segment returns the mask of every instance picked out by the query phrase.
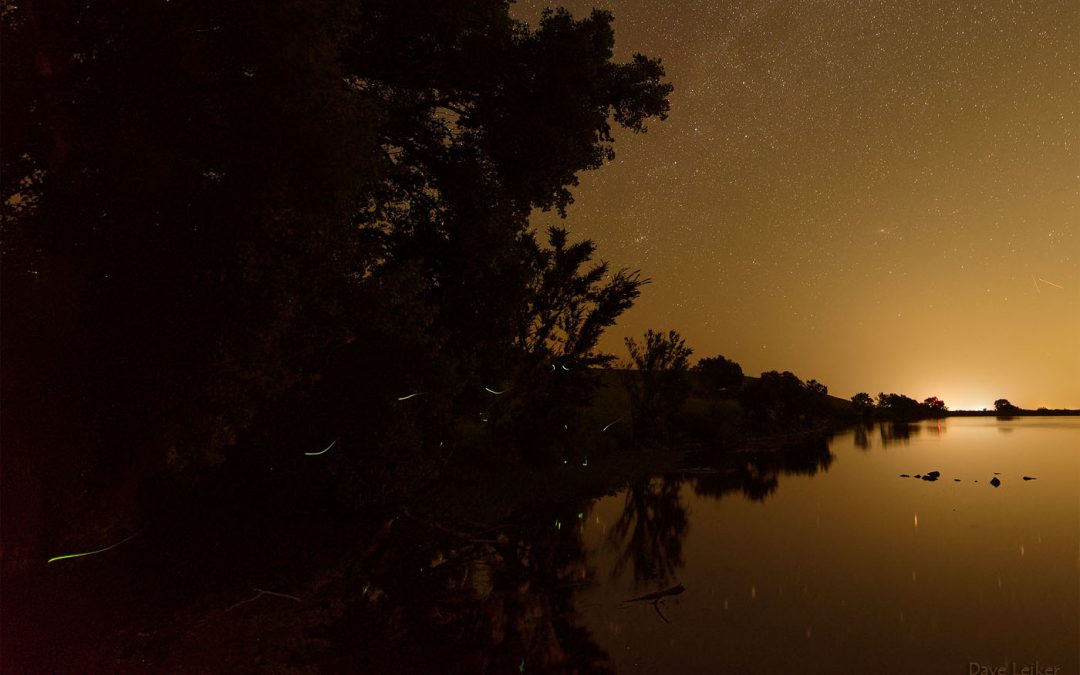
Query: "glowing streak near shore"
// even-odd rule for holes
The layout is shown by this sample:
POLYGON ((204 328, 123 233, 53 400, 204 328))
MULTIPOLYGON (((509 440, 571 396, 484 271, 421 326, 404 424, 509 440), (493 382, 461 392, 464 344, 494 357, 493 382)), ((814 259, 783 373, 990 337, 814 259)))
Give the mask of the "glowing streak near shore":
POLYGON ((416 397, 423 395, 426 392, 419 392, 400 397, 396 400, 400 401, 404 401, 416 397))
POLYGON ((304 454, 307 456, 318 456, 324 454, 330 450, 336 443, 336 438, 332 443, 321 451, 317 452, 305 452, 304 454))
POLYGON ((505 389, 501 391, 497 391, 485 386, 484 389, 488 392, 494 395, 501 395, 507 392, 508 390, 509 389, 505 389))
POLYGON ((611 422, 604 427, 603 426, 602 432, 606 432, 610 427, 621 421, 622 417, 617 419, 611 422))
POLYGON ((102 553, 117 547, 129 541, 140 533, 137 532, 136 533, 117 543, 107 547, 93 551, 70 554, 63 555, 54 557, 47 560, 47 563, 51 563, 62 560, 88 556, 102 553))

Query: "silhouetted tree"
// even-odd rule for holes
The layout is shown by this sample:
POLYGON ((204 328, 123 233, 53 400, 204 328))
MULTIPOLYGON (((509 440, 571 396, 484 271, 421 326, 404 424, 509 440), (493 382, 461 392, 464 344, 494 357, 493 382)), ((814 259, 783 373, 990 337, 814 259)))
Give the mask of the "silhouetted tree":
MULTIPOLYGON (((162 470, 191 474, 226 463, 244 447, 261 456, 294 457, 297 442, 353 434, 365 450, 329 460, 346 476, 362 474, 385 457, 415 468, 423 465, 456 415, 474 408, 480 384, 516 371, 524 354, 516 334, 535 294, 537 243, 527 221, 532 208, 566 210, 578 173, 612 158, 613 123, 639 133, 648 119, 666 117, 669 91, 659 61, 636 54, 628 63, 613 62, 612 15, 599 11, 577 21, 564 11, 547 12, 534 30, 512 20, 502 0, 294 2, 83 3, 60 1, 5 6, 1 19, 4 136, 0 151, 4 209, 3 324, 5 476, 24 476, 17 509, 4 508, 4 523, 32 523, 36 533, 72 526, 68 513, 43 518, 19 509, 47 484, 68 495, 133 494, 122 478, 162 470), (398 405, 397 396, 425 390, 422 405, 398 405), (288 434, 252 431, 265 422, 288 434)), ((628 272, 606 290, 592 285, 572 351, 588 354, 593 337, 631 298, 639 280, 628 272)), ((89 513, 84 504, 71 503, 72 514, 89 513)))
POLYGON ((761 373, 761 377, 745 385, 740 395, 740 401, 747 413, 750 424, 760 430, 797 428, 805 426, 822 414, 826 395, 821 392, 821 385, 813 393, 799 378, 789 371, 780 372, 770 371, 761 373))
POLYGON ((888 419, 901 420, 914 420, 925 416, 927 409, 917 401, 906 396, 894 393, 887 394, 883 392, 878 395, 877 410, 879 415, 888 419))
POLYGON ((994 405, 996 412, 1004 414, 1013 414, 1021 410, 1019 407, 1015 406, 1007 399, 1002 398, 995 400, 994 405))
POLYGON ((608 263, 601 262, 583 269, 591 260, 596 248, 590 240, 568 244, 566 230, 552 226, 548 231, 548 248, 532 248, 533 271, 525 303, 520 307, 515 343, 521 353, 520 364, 509 391, 504 424, 510 432, 510 440, 538 459, 537 453, 576 422, 581 408, 595 389, 597 377, 591 368, 608 365, 615 357, 595 350, 602 333, 639 297, 641 286, 649 282, 636 271, 620 270, 610 274, 608 263))
POLYGON ((851 397, 852 404, 858 413, 865 416, 874 409, 874 399, 866 392, 859 392, 851 397))
POLYGON ((693 368, 693 372, 697 373, 707 394, 711 396, 729 398, 736 396, 743 383, 744 375, 741 367, 738 363, 719 355, 715 357, 702 358, 693 368))
POLYGON ((931 416, 938 416, 948 410, 948 409, 943 400, 942 400, 937 397, 929 397, 923 400, 922 405, 927 409, 931 416))
POLYGON ((693 350, 686 346, 684 339, 673 329, 666 334, 649 329, 646 334, 644 343, 639 345, 633 338, 626 337, 625 341, 634 370, 629 375, 627 382, 631 400, 631 412, 635 435, 638 440, 650 440, 656 438, 670 441, 673 437, 672 425, 675 417, 689 394, 689 358, 693 350))

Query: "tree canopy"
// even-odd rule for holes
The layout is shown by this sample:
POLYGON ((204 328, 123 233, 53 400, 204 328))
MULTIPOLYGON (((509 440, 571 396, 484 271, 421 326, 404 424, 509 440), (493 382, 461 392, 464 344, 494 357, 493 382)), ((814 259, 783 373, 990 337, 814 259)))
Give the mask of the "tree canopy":
POLYGON ((672 438, 674 418, 689 394, 689 358, 692 352, 678 332, 673 329, 665 333, 649 329, 645 334, 643 343, 638 343, 632 336, 624 339, 634 371, 629 376, 629 389, 635 434, 641 439, 668 439, 672 438))
POLYGON ((714 396, 727 397, 735 397, 742 385, 744 376, 742 367, 736 362, 719 355, 714 357, 703 358, 693 367, 693 371, 698 374, 707 393, 714 396))
POLYGON ((391 0, 129 3, 59 1, 5 6, 2 18, 3 136, 0 152, 3 196, 4 448, 65 448, 65 453, 18 451, 4 460, 73 493, 87 467, 106 467, 99 480, 119 480, 114 467, 194 469, 222 464, 245 442, 264 454, 296 452, 275 434, 249 435, 254 427, 286 429, 282 411, 289 411, 291 435, 359 434, 390 456, 424 458, 447 432, 449 418, 475 409, 482 383, 506 379, 540 358, 570 358, 585 364, 604 361, 594 350, 599 335, 635 298, 643 281, 636 272, 587 265, 596 251, 591 242, 567 243, 566 232, 552 231, 543 243, 527 222, 533 208, 566 210, 579 174, 612 158, 614 126, 640 132, 669 111, 661 61, 641 55, 616 63, 611 14, 599 10, 579 19, 562 10, 548 11, 534 29, 511 19, 505 0, 391 0), (428 391, 424 406, 396 406, 403 392, 428 391), (131 418, 156 421, 134 433, 131 418))

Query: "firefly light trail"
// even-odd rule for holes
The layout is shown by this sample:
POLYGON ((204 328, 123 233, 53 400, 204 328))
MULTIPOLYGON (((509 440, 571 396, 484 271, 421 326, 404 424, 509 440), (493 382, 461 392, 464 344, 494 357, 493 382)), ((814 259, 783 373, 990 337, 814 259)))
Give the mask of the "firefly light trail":
POLYGON ((102 553, 117 547, 129 541, 140 533, 137 532, 136 533, 117 543, 104 548, 92 551, 63 555, 54 557, 47 560, 47 564, 62 560, 88 556, 102 553))
POLYGON ((419 392, 400 397, 396 400, 400 401, 404 401, 416 397, 423 395, 426 392, 419 392))
POLYGON ((484 389, 488 392, 494 395, 501 395, 507 392, 508 390, 509 389, 505 389, 501 391, 497 391, 485 386, 484 389))
POLYGON ((323 454, 330 450, 336 443, 336 438, 332 443, 321 451, 317 452, 309 452, 303 453, 307 456, 318 456, 323 454))

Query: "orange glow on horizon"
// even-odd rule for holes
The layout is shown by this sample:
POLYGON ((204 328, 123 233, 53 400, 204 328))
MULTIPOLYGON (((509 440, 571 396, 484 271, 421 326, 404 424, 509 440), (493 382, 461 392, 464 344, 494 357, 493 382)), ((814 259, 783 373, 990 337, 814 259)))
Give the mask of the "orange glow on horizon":
MULTIPOLYGON (((723 355, 738 362, 749 376, 776 369, 824 383, 835 396, 894 391, 918 399, 938 395, 951 410, 991 408, 1002 397, 1023 408, 1080 408, 1080 146, 1073 137, 1080 121, 1080 14, 1073 3, 884 5, 851 2, 826 12, 804 3, 775 3, 766 11, 750 0, 721 3, 658 3, 653 0, 569 0, 561 4, 580 17, 596 6, 615 13, 616 58, 629 59, 635 51, 661 57, 674 88, 668 121, 651 124, 647 134, 618 133, 615 162, 582 175, 565 223, 573 236, 595 240, 600 255, 614 264, 638 268, 653 281, 599 346, 624 359, 623 336, 640 336, 647 328, 678 330, 699 357, 723 355)), ((513 5, 513 15, 534 25, 546 1, 522 0, 513 5)), ((532 224, 543 228, 558 216, 537 212, 532 224)))

